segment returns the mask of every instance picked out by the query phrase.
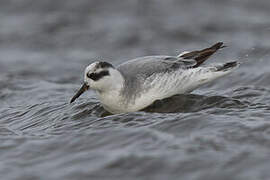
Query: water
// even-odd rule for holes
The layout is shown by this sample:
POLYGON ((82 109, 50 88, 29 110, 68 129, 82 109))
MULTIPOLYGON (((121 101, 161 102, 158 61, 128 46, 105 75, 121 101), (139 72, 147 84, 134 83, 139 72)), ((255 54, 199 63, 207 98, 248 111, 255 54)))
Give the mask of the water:
POLYGON ((269 34, 270 30, 270 2, 266 0, 256 1, 248 0, 208 1, 147 0, 143 1, 135 0, 131 1, 69 0, 2 0, 0 4, 0 102, 0 171, 1 179, 9 180, 52 179, 156 179, 208 179, 237 179, 254 180, 270 178, 270 124, 269 120, 270 110, 270 70, 269 34), (116 65, 136 57, 148 55, 175 55, 184 50, 202 49, 219 41, 223 41, 229 46, 210 58, 209 63, 238 59, 244 64, 232 74, 195 91, 190 95, 181 95, 157 102, 146 111, 108 116, 103 117, 104 111, 92 91, 83 95, 73 104, 67 103, 81 85, 84 68, 93 61, 106 60, 116 65))

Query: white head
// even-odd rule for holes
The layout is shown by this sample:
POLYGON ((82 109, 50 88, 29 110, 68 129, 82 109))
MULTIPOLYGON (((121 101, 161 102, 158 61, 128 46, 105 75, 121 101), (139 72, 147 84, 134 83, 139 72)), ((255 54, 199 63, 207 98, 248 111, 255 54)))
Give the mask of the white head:
POLYGON ((118 70, 113 67, 113 65, 107 62, 95 62, 86 67, 84 74, 84 84, 71 100, 71 104, 76 99, 84 92, 90 88, 95 90, 99 92, 104 92, 113 90, 120 87, 123 84, 124 80, 121 74, 118 70))

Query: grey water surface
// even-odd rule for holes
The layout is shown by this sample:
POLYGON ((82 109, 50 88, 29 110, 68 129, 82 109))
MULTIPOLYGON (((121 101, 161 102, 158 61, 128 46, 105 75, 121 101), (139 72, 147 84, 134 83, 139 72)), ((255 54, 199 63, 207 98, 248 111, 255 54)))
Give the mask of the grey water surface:
POLYGON ((270 179, 270 12, 270 1, 266 0, 207 0, 203 1, 177 0, 58 0, 1 0, 0 5, 0 180, 51 180, 55 179, 76 180, 100 179, 121 180, 137 179, 170 180, 178 179, 189 180, 251 180, 270 179), (104 111, 92 90, 83 95, 74 104, 69 104, 70 99, 82 84, 84 68, 92 62, 99 60, 107 61, 115 65, 122 63, 129 59, 149 55, 175 55, 185 50, 202 49, 219 41, 224 41, 228 47, 223 49, 205 63, 219 63, 234 60, 242 61, 241 67, 231 74, 213 83, 208 84, 189 95, 179 95, 172 98, 157 102, 146 111, 106 116, 102 116, 104 111))

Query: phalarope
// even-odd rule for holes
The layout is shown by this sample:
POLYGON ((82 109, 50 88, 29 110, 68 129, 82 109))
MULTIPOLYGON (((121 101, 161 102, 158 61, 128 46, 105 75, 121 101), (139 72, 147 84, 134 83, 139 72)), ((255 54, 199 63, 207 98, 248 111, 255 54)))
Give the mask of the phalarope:
POLYGON ((219 49, 224 47, 222 41, 208 48, 201 50, 181 53, 177 56, 149 56, 137 58, 126 62, 116 67, 107 62, 95 62, 86 67, 84 74, 84 83, 80 89, 71 100, 71 103, 89 88, 95 91, 103 107, 112 114, 138 111, 145 108, 153 103, 154 101, 170 97, 174 95, 188 93, 202 85, 228 74, 238 66, 239 62, 233 61, 217 65, 201 66, 200 65, 219 49))

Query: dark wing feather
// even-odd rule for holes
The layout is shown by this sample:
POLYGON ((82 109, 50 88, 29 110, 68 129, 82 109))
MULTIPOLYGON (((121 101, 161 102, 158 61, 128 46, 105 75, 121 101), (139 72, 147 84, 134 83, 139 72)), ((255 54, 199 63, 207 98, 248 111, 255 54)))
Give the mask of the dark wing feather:
POLYGON ((199 66, 205 61, 213 54, 218 50, 222 48, 227 47, 223 45, 223 42, 219 42, 210 47, 202 50, 198 50, 189 52, 182 54, 181 53, 178 57, 185 59, 192 59, 196 60, 197 64, 193 66, 195 68, 199 66))

